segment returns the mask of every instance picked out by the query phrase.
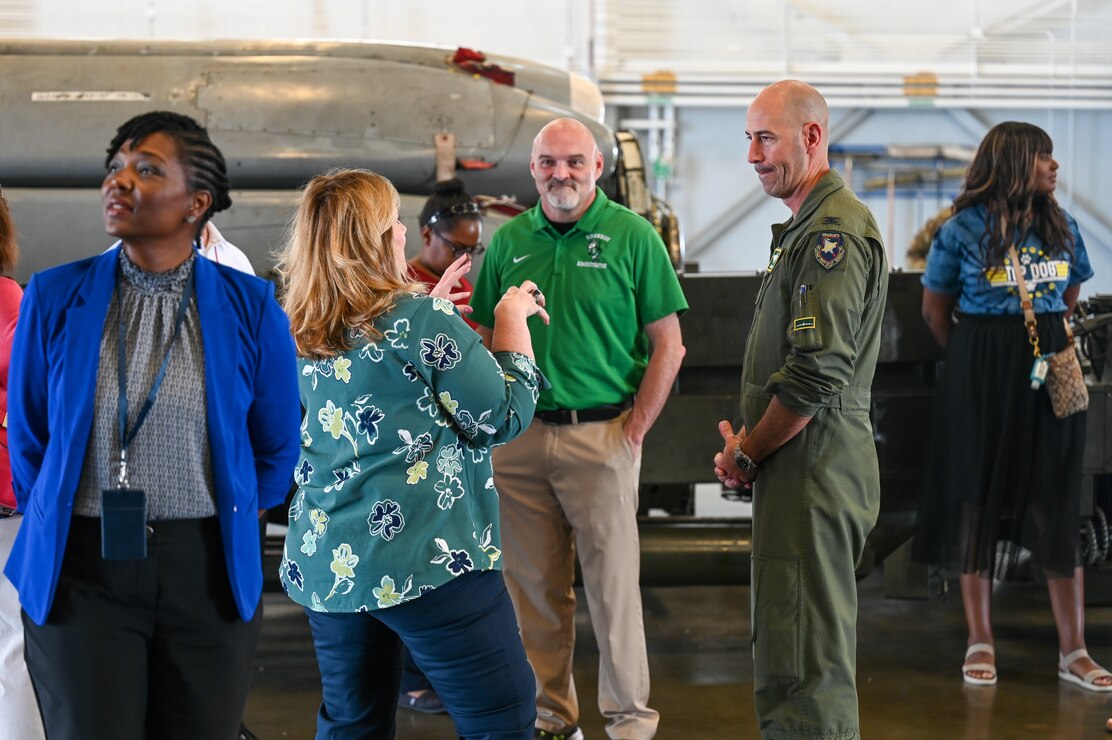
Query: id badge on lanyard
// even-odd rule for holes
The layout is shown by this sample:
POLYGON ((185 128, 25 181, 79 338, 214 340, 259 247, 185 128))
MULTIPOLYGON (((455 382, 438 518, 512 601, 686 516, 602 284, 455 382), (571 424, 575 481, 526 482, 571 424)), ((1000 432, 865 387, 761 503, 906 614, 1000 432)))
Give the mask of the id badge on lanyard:
POLYGON ((132 428, 128 431, 127 365, 126 336, 119 276, 117 270, 117 293, 120 303, 118 314, 118 368, 119 402, 118 423, 120 454, 116 487, 103 490, 101 496, 101 552, 103 560, 139 560, 147 558, 147 508, 145 491, 129 486, 127 450, 150 412, 166 374, 172 350, 180 334, 188 304, 194 293, 194 266, 183 289, 177 312, 174 332, 167 347, 158 373, 132 428))

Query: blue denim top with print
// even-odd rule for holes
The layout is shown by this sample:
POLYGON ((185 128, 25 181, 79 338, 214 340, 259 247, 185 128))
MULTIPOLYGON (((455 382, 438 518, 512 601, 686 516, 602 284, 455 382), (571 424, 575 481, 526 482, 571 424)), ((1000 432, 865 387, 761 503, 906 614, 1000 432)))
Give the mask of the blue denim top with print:
MULTIPOLYGON (((962 313, 988 315, 1013 314, 1022 313, 1011 263, 985 268, 981 253, 981 241, 985 235, 986 210, 983 204, 961 211, 943 224, 933 240, 922 281, 925 287, 935 292, 959 295, 957 307, 962 313)), ((1089 279, 1093 273, 1084 243, 1074 218, 1063 211, 1074 240, 1072 259, 1066 251, 1048 249, 1035 234, 1030 234, 1015 243, 1036 314, 1065 311, 1063 295, 1066 288, 1089 279)))

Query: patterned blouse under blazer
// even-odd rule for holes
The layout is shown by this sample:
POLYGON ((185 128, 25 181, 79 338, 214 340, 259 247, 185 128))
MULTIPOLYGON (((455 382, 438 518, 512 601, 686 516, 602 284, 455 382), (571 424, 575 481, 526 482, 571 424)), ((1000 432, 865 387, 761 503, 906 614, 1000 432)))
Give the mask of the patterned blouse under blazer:
POLYGON ((292 502, 280 576, 286 592, 297 603, 318 611, 356 612, 390 607, 416 598, 468 571, 501 569, 498 500, 492 476, 490 447, 507 442, 529 427, 539 392, 549 385, 530 358, 513 352, 489 353, 447 300, 406 294, 375 324, 384 336, 375 342, 358 336, 349 351, 323 361, 300 360, 300 396, 306 412, 301 428, 302 452, 294 476, 300 488, 292 502))

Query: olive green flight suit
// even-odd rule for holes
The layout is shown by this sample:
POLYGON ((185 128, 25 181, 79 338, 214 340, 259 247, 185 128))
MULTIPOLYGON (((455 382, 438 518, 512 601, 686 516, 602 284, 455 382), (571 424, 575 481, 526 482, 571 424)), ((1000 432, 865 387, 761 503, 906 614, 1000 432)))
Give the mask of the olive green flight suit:
POLYGON ((756 312, 746 348, 742 380, 742 416, 747 429, 752 431, 774 396, 795 413, 813 418, 800 434, 762 462, 755 485, 751 600, 756 710, 762 737, 773 740, 804 738, 856 738, 860 735, 855 678, 857 598, 854 570, 879 511, 879 471, 870 418, 870 390, 878 354, 888 279, 887 259, 874 218, 832 169, 822 177, 792 220, 773 227, 772 253, 757 299, 756 312))

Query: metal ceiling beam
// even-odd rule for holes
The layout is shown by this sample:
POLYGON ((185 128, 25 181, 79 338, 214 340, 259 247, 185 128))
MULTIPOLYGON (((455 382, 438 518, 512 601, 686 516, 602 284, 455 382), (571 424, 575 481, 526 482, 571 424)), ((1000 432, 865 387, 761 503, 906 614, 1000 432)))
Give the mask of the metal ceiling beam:
MULTIPOLYGON (((1057 0, 1050 2, 1043 0, 1032 5, 1020 12, 1001 21, 994 26, 986 30, 986 35, 1007 34, 1012 33, 1035 21, 1039 21, 1063 7, 1073 5, 1076 0, 1057 0)), ((1037 27, 1030 32, 1037 34, 1045 33, 1045 28, 1037 27)))
MULTIPOLYGON (((880 46, 873 41, 863 38, 856 30, 858 26, 831 14, 822 12, 814 3, 810 3, 799 0, 793 0, 785 3, 790 9, 817 20, 822 23, 827 33, 845 43, 850 43, 858 45, 866 45, 878 51, 882 50, 880 46)), ((824 9, 829 7, 829 3, 824 3, 820 5, 824 9)))
POLYGON ((1084 221, 1089 230, 1103 232, 1096 234, 1097 240, 1095 244, 1091 241, 1086 245, 1090 252, 1093 246, 1099 246, 1105 251, 1112 251, 1112 222, 1103 210, 1083 196, 1073 193, 1067 184, 1060 179, 1057 188, 1061 197, 1070 197, 1070 212, 1077 218, 1084 221))
POLYGON ((963 129, 970 137, 974 141, 979 143, 992 124, 983 114, 973 110, 967 109, 947 109, 948 116, 963 129))

